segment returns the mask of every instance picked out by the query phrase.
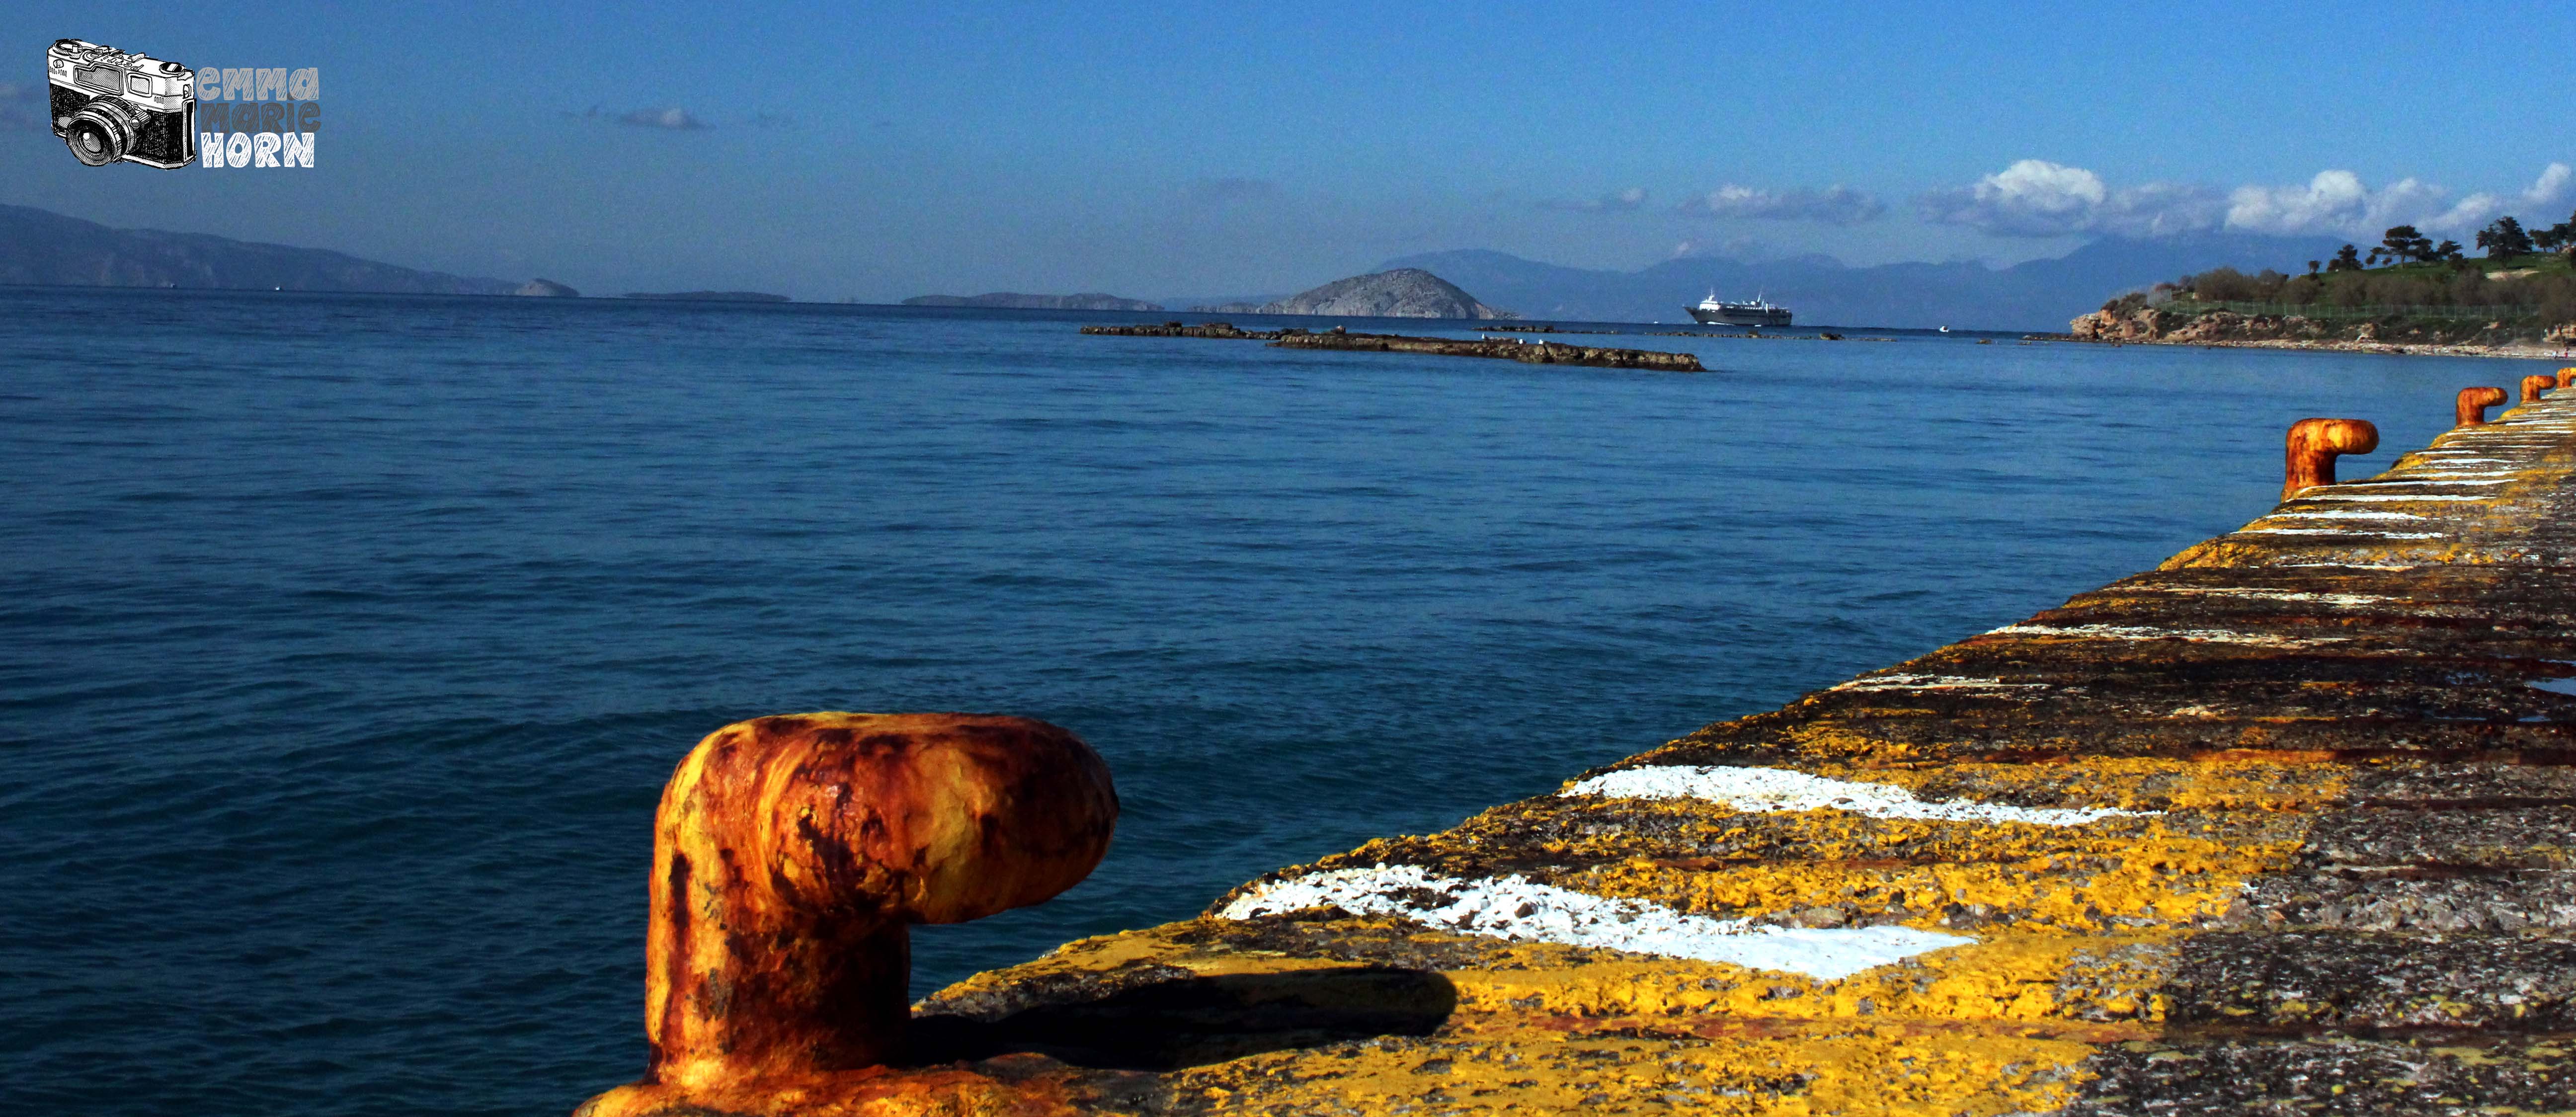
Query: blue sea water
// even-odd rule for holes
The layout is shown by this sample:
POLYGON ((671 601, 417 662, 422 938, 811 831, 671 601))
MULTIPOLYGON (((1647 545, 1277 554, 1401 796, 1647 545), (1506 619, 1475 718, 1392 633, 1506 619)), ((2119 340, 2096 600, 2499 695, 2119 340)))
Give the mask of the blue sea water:
POLYGON ((1109 759, 1125 806, 1115 848, 1090 881, 1048 905, 916 934, 917 992, 1081 936, 1189 916, 1239 880, 1388 833, 1434 829, 1597 764, 2042 609, 2261 513, 2276 495, 2283 428, 2308 414, 2376 420, 2385 461, 2441 431, 2458 386, 2513 383, 2534 366, 2501 361, 2051 345, 1852 330, 1887 342, 1651 337, 1565 339, 1696 351, 1713 372, 1686 375, 1076 334, 1079 323, 1165 317, 847 307, 0 289, 0 757, 0 1112, 39 1114, 554 1114, 642 1070, 642 942, 651 812, 669 767, 705 732, 744 716, 820 709, 1008 711, 1072 727, 1109 759))

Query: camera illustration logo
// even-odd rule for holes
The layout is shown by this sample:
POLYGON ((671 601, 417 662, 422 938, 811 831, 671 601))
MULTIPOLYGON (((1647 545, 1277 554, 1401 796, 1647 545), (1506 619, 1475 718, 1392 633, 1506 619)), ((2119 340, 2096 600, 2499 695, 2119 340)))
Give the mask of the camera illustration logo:
POLYGON ((312 167, 316 126, 319 121, 319 69, 191 69, 178 63, 76 39, 59 39, 47 50, 52 129, 80 162, 95 167, 123 161, 172 170, 198 161, 205 168, 312 167))
POLYGON ((165 169, 184 167, 196 158, 195 76, 179 63, 121 52, 112 47, 69 38, 55 41, 47 57, 53 129, 82 163, 98 167, 122 160, 165 169))

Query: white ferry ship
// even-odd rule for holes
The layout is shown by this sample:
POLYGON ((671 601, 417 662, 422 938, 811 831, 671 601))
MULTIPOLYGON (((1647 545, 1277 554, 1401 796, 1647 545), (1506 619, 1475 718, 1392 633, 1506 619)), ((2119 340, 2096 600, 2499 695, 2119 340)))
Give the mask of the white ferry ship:
POLYGON ((1719 300, 1712 291, 1702 303, 1685 308, 1698 323, 1751 326, 1788 326, 1792 324, 1792 311, 1770 303, 1758 295, 1755 300, 1736 302, 1719 300))

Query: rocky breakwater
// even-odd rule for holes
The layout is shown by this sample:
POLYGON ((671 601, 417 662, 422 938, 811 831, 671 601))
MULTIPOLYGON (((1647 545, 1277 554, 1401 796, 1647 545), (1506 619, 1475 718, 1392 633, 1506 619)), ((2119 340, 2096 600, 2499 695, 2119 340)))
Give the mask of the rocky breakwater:
MULTIPOLYGON (((2547 397, 2443 437, 2376 476, 2337 484, 2313 456, 2369 441, 2292 441, 2306 487, 2247 525, 2039 615, 1814 692, 1781 709, 1719 723, 1434 834, 1386 838, 1244 884, 1190 920, 1072 942, 1035 961, 973 977, 913 1005, 910 1064, 883 1071, 888 1113, 1573 1113, 2131 1115, 2183 1113, 2494 1114, 2576 1110, 2576 602, 2576 398, 2547 397)), ((780 1095, 742 1113, 840 1113, 780 1095)))
POLYGON ((1417 353, 1516 360, 1527 363, 1693 372, 1706 371, 1694 354, 1578 345, 1544 341, 1475 339, 1471 340, 1336 332, 1300 333, 1281 337, 1271 343, 1274 347, 1355 351, 1417 353))
POLYGON ((1273 347, 1346 351, 1413 353, 1515 360, 1527 363, 1692 372, 1707 371, 1694 354, 1507 339, 1457 339, 1381 334, 1350 333, 1339 329, 1318 333, 1295 328, 1270 331, 1245 331, 1223 322, 1193 325, 1171 322, 1157 325, 1083 327, 1082 333, 1115 336, 1185 337, 1268 341, 1273 347))
POLYGON ((2467 321, 2383 323, 2369 321, 2335 322, 2299 315, 2243 314, 2226 310, 2186 313, 2155 306, 2121 307, 2116 305, 2072 319, 2068 336, 2071 340, 2115 343, 2231 346, 2532 357, 2576 342, 2567 331, 2541 332, 2496 321, 2467 321))

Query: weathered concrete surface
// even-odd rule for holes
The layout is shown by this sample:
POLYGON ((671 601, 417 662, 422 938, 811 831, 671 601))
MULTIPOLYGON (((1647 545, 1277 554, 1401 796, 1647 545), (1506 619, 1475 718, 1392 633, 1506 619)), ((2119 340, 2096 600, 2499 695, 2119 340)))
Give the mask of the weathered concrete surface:
POLYGON ((753 1098, 740 1112, 1005 1113, 2418 1114, 2576 1111, 2576 555, 2576 401, 2546 400, 2448 435, 2375 478, 2312 489, 2241 529, 2040 615, 1809 695, 1781 710, 1721 723, 1434 835, 1392 838, 1245 885, 1195 920, 1072 943, 1037 961, 969 979, 914 1006, 923 1068, 882 1072, 870 1100, 812 1106, 753 1098))

